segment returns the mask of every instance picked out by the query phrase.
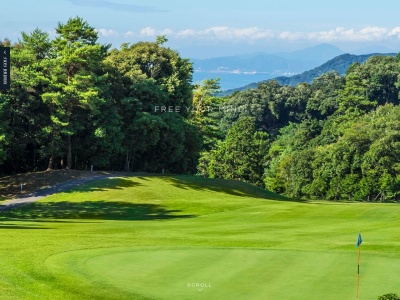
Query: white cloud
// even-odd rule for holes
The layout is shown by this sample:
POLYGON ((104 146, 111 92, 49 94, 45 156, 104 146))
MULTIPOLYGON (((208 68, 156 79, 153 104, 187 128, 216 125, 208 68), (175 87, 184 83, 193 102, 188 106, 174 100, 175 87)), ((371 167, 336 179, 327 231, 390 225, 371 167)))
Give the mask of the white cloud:
POLYGON ((134 31, 130 31, 126 32, 124 36, 129 38, 130 37, 134 37, 136 35, 134 31))
POLYGON ((196 36, 196 31, 191 29, 183 29, 185 30, 181 30, 175 33, 175 36, 179 38, 185 38, 192 37, 196 36))
POLYGON ((158 35, 157 31, 153 28, 151 27, 147 27, 142 29, 141 29, 139 33, 142 36, 148 36, 146 37, 154 36, 158 35))
POLYGON ((389 32, 389 36, 392 37, 398 37, 396 38, 400 39, 400 27, 396 27, 394 28, 389 32))
MULTIPOLYGON (((338 27, 328 30, 307 32, 295 31, 289 31, 275 32, 271 30, 257 27, 236 28, 225 26, 216 26, 198 30, 188 28, 176 31, 169 28, 160 30, 152 27, 146 27, 137 31, 129 31, 125 33, 125 37, 154 37, 160 35, 165 35, 169 38, 184 39, 219 40, 224 41, 247 41, 252 42, 266 40, 307 41, 330 42, 368 42, 383 41, 392 39, 396 39, 400 40, 400 27, 389 28, 369 26, 361 28, 352 28, 338 27)), ((99 31, 102 35, 107 36, 115 35, 117 33, 111 30, 100 29, 99 31)))
POLYGON ((105 37, 119 37, 119 33, 117 31, 110 29, 96 29, 97 32, 101 35, 105 37))
POLYGON ((142 37, 155 37, 161 35, 165 35, 168 37, 176 35, 173 30, 169 29, 157 30, 151 27, 146 27, 136 32, 134 31, 128 31, 123 35, 128 38, 135 37, 139 38, 142 37))
POLYGON ((270 30, 261 29, 257 27, 243 28, 242 29, 226 27, 212 27, 202 31, 197 32, 197 35, 204 37, 214 37, 218 39, 227 40, 240 40, 247 39, 251 40, 270 39, 274 37, 274 33, 270 30))
POLYGON ((289 41, 294 40, 299 40, 304 39, 306 38, 306 34, 303 33, 295 32, 284 31, 278 35, 280 39, 289 40, 289 41))
POLYGON ((381 27, 373 27, 369 26, 362 28, 358 29, 352 28, 336 27, 335 29, 324 31, 308 32, 310 33, 300 32, 284 32, 280 34, 280 38, 286 40, 310 40, 328 42, 333 42, 337 41, 346 42, 369 42, 387 40, 393 38, 400 39, 400 27, 396 27, 392 29, 381 27))
POLYGON ((257 27, 243 28, 234 28, 223 26, 215 26, 217 27, 212 27, 201 30, 185 29, 177 31, 167 28, 162 30, 158 30, 152 27, 147 27, 142 29, 136 34, 132 31, 128 31, 124 36, 134 36, 151 37, 159 35, 167 35, 167 37, 171 37, 183 39, 188 38, 214 39, 221 40, 250 40, 269 39, 274 37, 274 33, 270 30, 261 29, 257 27))

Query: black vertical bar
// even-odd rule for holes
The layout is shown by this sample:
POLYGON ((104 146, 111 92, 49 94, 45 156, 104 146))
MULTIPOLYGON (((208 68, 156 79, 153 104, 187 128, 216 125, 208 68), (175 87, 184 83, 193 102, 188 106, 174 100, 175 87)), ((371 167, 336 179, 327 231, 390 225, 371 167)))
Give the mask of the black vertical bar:
POLYGON ((0 90, 9 90, 10 88, 10 47, 0 47, 0 74, 0 90))
POLYGON ((359 264, 358 267, 358 273, 359 275, 360 268, 359 264))

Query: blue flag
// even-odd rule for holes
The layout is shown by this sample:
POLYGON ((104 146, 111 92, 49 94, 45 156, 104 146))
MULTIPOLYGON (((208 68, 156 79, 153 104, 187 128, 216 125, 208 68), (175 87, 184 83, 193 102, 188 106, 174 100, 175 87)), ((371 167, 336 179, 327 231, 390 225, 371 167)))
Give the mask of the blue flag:
POLYGON ((362 240, 361 233, 358 234, 357 244, 356 242, 356 247, 358 247, 362 244, 362 240))

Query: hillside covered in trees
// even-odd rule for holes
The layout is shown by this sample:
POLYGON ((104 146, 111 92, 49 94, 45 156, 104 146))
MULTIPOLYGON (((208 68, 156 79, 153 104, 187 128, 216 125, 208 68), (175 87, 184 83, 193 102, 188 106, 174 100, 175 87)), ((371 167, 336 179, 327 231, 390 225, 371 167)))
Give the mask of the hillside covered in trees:
MULTIPOLYGON (((393 53, 387 53, 385 54, 368 54, 362 55, 346 54, 342 54, 335 57, 331 59, 317 67, 292 76, 281 76, 271 79, 277 81, 281 85, 286 85, 295 86, 300 83, 312 83, 313 80, 322 75, 329 72, 335 71, 341 75, 345 75, 348 68, 354 63, 364 63, 369 57, 382 55, 385 56, 397 56, 393 53)), ((222 93, 225 95, 230 95, 237 91, 242 91, 257 87, 261 82, 258 83, 254 82, 239 88, 230 90, 227 90, 222 93)))
POLYGON ((386 56, 372 56, 364 63, 353 63, 343 76, 334 71, 322 74, 310 83, 300 83, 295 86, 280 85, 277 81, 268 81, 255 88, 225 97, 218 97, 219 85, 216 79, 205 80, 201 85, 192 85, 192 66, 188 59, 182 58, 178 52, 165 47, 166 37, 160 37, 154 42, 125 43, 118 50, 99 43, 97 33, 88 23, 77 17, 57 25, 55 39, 39 29, 29 33, 22 33, 21 39, 13 45, 6 39, 0 45, 11 47, 12 69, 12 90, 0 92, 0 174, 8 174, 57 168, 89 169, 92 164, 98 169, 115 170, 180 173, 196 173, 202 176, 242 180, 294 198, 345 200, 398 200, 400 196, 400 110, 399 102, 400 82, 400 57, 386 56))
POLYGON ((220 129, 228 134, 225 140, 216 144, 215 149, 202 154, 199 169, 207 176, 245 180, 279 193, 292 197, 314 199, 387 200, 400 198, 400 109, 399 105, 400 65, 398 58, 387 56, 370 57, 364 64, 354 63, 343 77, 336 73, 328 73, 320 76, 310 84, 302 83, 295 86, 281 86, 275 81, 260 84, 258 88, 234 94, 227 99, 226 107, 233 107, 220 116, 220 129))

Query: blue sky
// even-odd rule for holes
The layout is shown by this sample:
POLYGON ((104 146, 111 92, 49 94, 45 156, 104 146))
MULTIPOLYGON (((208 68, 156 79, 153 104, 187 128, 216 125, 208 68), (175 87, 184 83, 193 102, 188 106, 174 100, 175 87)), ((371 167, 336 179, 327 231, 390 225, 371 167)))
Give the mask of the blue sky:
POLYGON ((183 56, 197 58, 249 53, 262 51, 267 52, 291 51, 323 43, 330 43, 350 52, 363 48, 385 48, 396 52, 400 51, 400 2, 395 1, 341 0, 330 1, 258 0, 239 1, 235 0, 204 0, 200 1, 180 0, 163 1, 159 0, 30 0, 9 0, 1 4, 0 29, 0 38, 8 37, 13 41, 17 41, 21 31, 29 32, 38 27, 54 35, 54 29, 59 21, 66 22, 69 17, 80 16, 86 20, 98 30, 101 42, 112 43, 114 47, 119 47, 122 42, 134 43, 140 40, 154 40, 157 35, 166 34, 169 40, 169 46, 180 51, 183 56))

